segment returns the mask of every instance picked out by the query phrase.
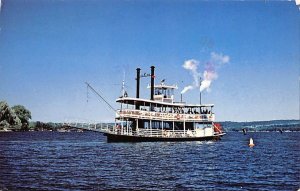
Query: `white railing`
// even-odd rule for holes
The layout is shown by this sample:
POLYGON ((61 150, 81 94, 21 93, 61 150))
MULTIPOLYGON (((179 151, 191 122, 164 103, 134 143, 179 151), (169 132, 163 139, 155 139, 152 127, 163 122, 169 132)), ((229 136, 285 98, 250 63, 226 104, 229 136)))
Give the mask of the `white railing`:
POLYGON ((189 114, 177 113, 157 112, 151 111, 137 110, 129 109, 125 109, 121 111, 119 109, 117 112, 117 117, 126 117, 142 119, 156 120, 173 121, 187 121, 185 122, 193 121, 197 122, 206 121, 214 121, 215 115, 213 114, 189 114))
POLYGON ((135 131, 133 131, 131 127, 127 126, 116 126, 115 124, 109 123, 85 123, 82 121, 77 121, 73 120, 75 121, 65 121, 64 124, 65 125, 78 128, 92 131, 96 131, 104 133, 109 133, 123 135, 135 136, 150 137, 164 137, 168 138, 193 137, 202 137, 215 135, 218 134, 212 131, 214 130, 210 127, 205 127, 204 129, 190 130, 181 130, 149 129, 141 129, 139 128, 135 131))
POLYGON ((149 129, 142 129, 137 132, 137 135, 142 136, 149 137, 175 137, 195 137, 196 134, 194 130, 185 130, 187 131, 181 130, 167 130, 149 129))
POLYGON ((212 136, 216 134, 214 132, 206 133, 203 132, 201 135, 198 134, 196 130, 171 130, 151 129, 139 129, 136 131, 132 131, 130 128, 129 131, 124 127, 125 128, 119 129, 115 128, 109 132, 112 133, 122 135, 136 136, 149 137, 160 137, 171 138, 190 137, 199 137, 212 136))

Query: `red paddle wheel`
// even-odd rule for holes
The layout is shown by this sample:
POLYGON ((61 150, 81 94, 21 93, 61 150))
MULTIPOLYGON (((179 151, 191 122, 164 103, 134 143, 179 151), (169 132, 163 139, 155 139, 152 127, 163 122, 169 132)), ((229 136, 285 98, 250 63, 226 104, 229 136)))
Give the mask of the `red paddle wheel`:
POLYGON ((221 134, 222 132, 222 127, 220 123, 214 123, 214 132, 221 134))

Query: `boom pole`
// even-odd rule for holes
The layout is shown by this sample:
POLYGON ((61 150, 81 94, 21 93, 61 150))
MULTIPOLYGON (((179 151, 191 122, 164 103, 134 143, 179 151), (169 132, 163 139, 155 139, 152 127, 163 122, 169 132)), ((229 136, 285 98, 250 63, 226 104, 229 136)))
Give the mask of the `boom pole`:
POLYGON ((116 109, 113 108, 100 94, 100 93, 97 92, 89 83, 85 82, 88 88, 89 88, 97 95, 107 104, 110 108, 111 109, 115 112, 116 112, 116 109))

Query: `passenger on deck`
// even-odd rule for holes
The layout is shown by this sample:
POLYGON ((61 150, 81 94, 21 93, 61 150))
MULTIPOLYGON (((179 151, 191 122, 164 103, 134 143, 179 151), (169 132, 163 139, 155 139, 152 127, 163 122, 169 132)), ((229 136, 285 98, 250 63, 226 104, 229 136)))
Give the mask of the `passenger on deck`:
POLYGON ((116 124, 116 128, 117 134, 120 134, 121 130, 121 128, 120 124, 116 124))
POLYGON ((165 129, 164 129, 162 133, 163 137, 166 137, 167 135, 167 133, 165 129))

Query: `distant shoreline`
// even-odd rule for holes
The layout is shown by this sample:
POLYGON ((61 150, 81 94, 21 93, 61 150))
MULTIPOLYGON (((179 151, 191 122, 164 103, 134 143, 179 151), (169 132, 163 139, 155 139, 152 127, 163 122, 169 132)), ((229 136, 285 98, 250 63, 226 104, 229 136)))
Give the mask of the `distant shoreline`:
MULTIPOLYGON (((274 120, 270 121, 266 121, 244 122, 230 122, 232 121, 219 122, 222 126, 225 132, 244 132, 242 131, 251 132, 296 132, 300 131, 300 120, 274 120)), ((52 132, 50 131, 57 132, 78 132, 87 131, 84 129, 71 126, 64 123, 53 123, 51 122, 45 123, 38 121, 34 122, 30 122, 29 128, 25 130, 21 130, 17 129, 0 127, 0 132, 8 132, 31 131, 47 131, 52 132)), ((85 123, 78 123, 78 127, 82 127, 86 125, 85 123)), ((102 126, 98 122, 97 124, 93 124, 93 126, 102 126)), ((107 123, 112 125, 115 123, 107 123)))
MULTIPOLYGON (((80 133, 89 131, 90 130, 74 131, 56 131, 47 130, 39 131, 41 130, 34 131, 36 130, 30 131, 14 131, 10 130, 6 131, 4 130, 0 130, 0 133, 12 133, 29 132, 50 132, 67 133, 80 133)), ((272 132, 276 133, 280 133, 280 131, 247 131, 247 133, 274 133, 272 132)), ((299 130, 294 131, 292 130, 284 130, 286 131, 282 131, 282 133, 293 133, 297 132, 296 133, 300 132, 299 130)), ((227 131, 225 130, 226 133, 231 133, 236 132, 243 133, 242 129, 241 131, 227 131)))

